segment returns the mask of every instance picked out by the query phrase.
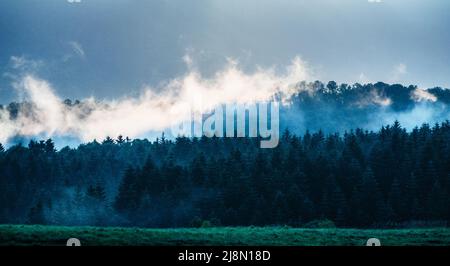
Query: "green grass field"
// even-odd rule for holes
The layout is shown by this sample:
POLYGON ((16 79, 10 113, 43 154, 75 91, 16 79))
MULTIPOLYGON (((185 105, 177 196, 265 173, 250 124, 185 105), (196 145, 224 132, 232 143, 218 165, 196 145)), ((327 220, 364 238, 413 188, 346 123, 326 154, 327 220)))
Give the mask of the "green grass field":
POLYGON ((439 245, 450 246, 450 228, 414 229, 372 229, 368 230, 352 229, 312 229, 273 227, 229 227, 207 228, 159 229, 124 228, 116 227, 70 227, 26 225, 0 225, 0 245, 33 245, 54 246, 65 245, 67 239, 73 237, 80 239, 82 245, 97 246, 102 245, 168 245, 238 245, 243 246, 247 245, 304 246, 364 246, 368 238, 374 237, 380 239, 382 245, 396 246, 403 245, 439 245))

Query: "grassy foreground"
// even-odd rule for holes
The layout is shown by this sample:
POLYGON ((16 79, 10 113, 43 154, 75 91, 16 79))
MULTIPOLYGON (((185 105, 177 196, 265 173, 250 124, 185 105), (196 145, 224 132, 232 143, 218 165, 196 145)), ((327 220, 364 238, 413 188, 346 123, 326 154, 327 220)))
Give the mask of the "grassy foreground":
POLYGON ((443 245, 450 246, 450 228, 414 229, 372 229, 368 230, 352 229, 310 229, 275 227, 229 227, 207 228, 159 229, 124 228, 118 227, 71 227, 27 225, 0 225, 0 245, 51 245, 55 246, 65 245, 68 238, 74 237, 80 239, 82 245, 177 245, 270 245, 281 246, 285 245, 300 246, 334 246, 339 245, 364 246, 368 238, 374 237, 380 239, 382 245, 443 245))

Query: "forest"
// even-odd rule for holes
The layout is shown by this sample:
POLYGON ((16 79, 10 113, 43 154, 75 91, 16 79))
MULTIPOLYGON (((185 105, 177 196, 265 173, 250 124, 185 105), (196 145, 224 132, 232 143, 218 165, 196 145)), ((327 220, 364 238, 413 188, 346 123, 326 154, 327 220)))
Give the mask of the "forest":
MULTIPOLYGON (((280 105, 280 122, 281 132, 287 128, 294 134, 303 135, 306 131, 317 132, 321 130, 326 134, 331 134, 336 132, 343 133, 352 129, 360 128, 377 131, 384 125, 392 124, 397 120, 408 130, 425 123, 433 124, 442 122, 450 118, 450 89, 438 87, 426 89, 413 85, 389 84, 381 82, 364 84, 339 84, 334 81, 326 82, 315 81, 313 82, 298 82, 293 89, 292 95, 274 95, 276 99, 287 103, 280 105)), ((80 141, 77 135, 63 134, 57 134, 49 135, 44 132, 32 136, 16 134, 10 129, 11 125, 22 124, 33 124, 38 126, 47 122, 41 115, 42 111, 33 102, 25 101, 0 104, 0 125, 5 126, 5 130, 0 130, 0 141, 6 146, 18 143, 28 144, 30 138, 39 139, 45 139, 52 137, 58 150, 67 145, 74 147, 91 139, 80 141)), ((98 106, 105 110, 109 108, 108 103, 100 101, 94 104, 89 100, 73 100, 67 99, 63 101, 65 112, 70 112, 77 117, 88 117, 96 113, 98 106)), ((148 138, 153 141, 162 132, 150 132, 150 134, 142 136, 128 136, 135 138, 148 138)), ((171 135, 171 129, 164 130, 166 137, 173 140, 176 136, 171 135)), ((126 138, 126 133, 120 132, 109 137, 116 137, 121 134, 126 138)), ((118 123, 115 119, 109 123, 118 123)), ((124 112, 123 117, 130 115, 124 112)), ((97 139, 102 140, 107 135, 97 139)))
POLYGON ((6 148, 0 145, 0 224, 23 224, 117 226, 162 227, 242 226, 286 225, 291 226, 310 226, 317 221, 326 221, 340 227, 369 228, 415 226, 447 226, 450 218, 450 121, 428 125, 427 123, 408 131, 397 121, 376 131, 360 129, 349 130, 342 133, 306 132, 301 135, 285 130, 282 134, 278 147, 274 149, 259 149, 259 138, 185 138, 168 139, 163 135, 154 141, 118 137, 82 144, 75 148, 66 147, 56 151, 53 140, 39 141, 32 140, 26 145, 19 143, 6 148))

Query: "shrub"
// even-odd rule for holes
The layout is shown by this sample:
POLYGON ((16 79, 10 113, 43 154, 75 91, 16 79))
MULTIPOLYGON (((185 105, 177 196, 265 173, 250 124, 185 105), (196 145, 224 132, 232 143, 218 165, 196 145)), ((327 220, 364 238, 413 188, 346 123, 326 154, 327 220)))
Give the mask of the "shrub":
POLYGON ((309 222, 304 225, 305 228, 336 228, 336 226, 334 222, 328 219, 323 219, 321 220, 314 220, 309 222))
POLYGON ((197 216, 195 217, 191 220, 190 225, 192 227, 198 228, 202 226, 202 220, 198 217, 197 216))
POLYGON ((212 223, 208 220, 204 220, 201 225, 201 228, 208 228, 212 227, 212 223))

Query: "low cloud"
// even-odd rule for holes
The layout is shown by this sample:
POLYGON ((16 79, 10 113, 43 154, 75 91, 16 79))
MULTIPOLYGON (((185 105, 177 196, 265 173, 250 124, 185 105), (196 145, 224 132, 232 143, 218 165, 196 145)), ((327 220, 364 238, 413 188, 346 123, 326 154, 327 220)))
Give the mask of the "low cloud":
POLYGON ((44 64, 43 63, 43 62, 39 60, 32 60, 27 58, 27 57, 23 55, 21 56, 11 56, 9 62, 10 67, 15 70, 24 71, 30 71, 35 70, 44 64))
POLYGON ((399 64, 395 66, 391 76, 391 81, 395 83, 396 82, 400 82, 404 75, 408 73, 407 69, 407 65, 403 63, 399 63, 399 64))
POLYGON ((437 97, 431 93, 426 90, 418 88, 411 92, 411 99, 417 102, 426 101, 435 102, 437 101, 437 97))
POLYGON ((372 81, 367 77, 365 73, 360 73, 360 75, 358 77, 358 81, 363 84, 371 83, 372 81))
POLYGON ((128 97, 111 101, 98 101, 93 98, 83 99, 80 104, 69 105, 63 103, 63 99, 58 96, 50 83, 32 75, 24 75, 23 79, 16 85, 24 96, 25 100, 30 103, 30 108, 20 109, 16 118, 12 119, 7 110, 0 110, 0 142, 6 142, 15 136, 42 136, 46 137, 63 136, 71 136, 76 137, 83 141, 90 141, 94 139, 103 139, 107 136, 115 137, 121 135, 132 137, 141 137, 150 132, 166 130, 174 125, 189 119, 191 115, 190 111, 205 113, 220 104, 234 103, 245 104, 271 100, 277 95, 285 103, 296 90, 296 85, 299 81, 308 80, 311 74, 306 64, 297 56, 281 75, 272 68, 260 68, 256 71, 249 74, 242 71, 236 62, 230 61, 228 65, 211 78, 203 78, 196 70, 191 70, 185 75, 170 81, 162 88, 145 87, 139 97, 133 98, 128 97))
POLYGON ((361 107, 365 107, 369 105, 388 106, 392 104, 392 100, 390 98, 383 95, 377 90, 376 89, 372 89, 369 94, 365 95, 365 96, 360 98, 356 103, 357 106, 361 107))
POLYGON ((85 58, 85 52, 81 44, 75 41, 70 41, 69 44, 74 53, 78 56, 82 58, 85 58))
POLYGON ((416 105, 412 108, 408 110, 400 112, 397 112, 388 108, 380 111, 373 114, 373 118, 363 127, 372 130, 379 130, 380 126, 393 124, 395 121, 399 121, 402 126, 409 130, 413 129, 415 127, 425 123, 432 124, 437 122, 441 122, 446 117, 448 117, 448 111, 444 105, 432 105, 429 103, 424 102, 416 105))

